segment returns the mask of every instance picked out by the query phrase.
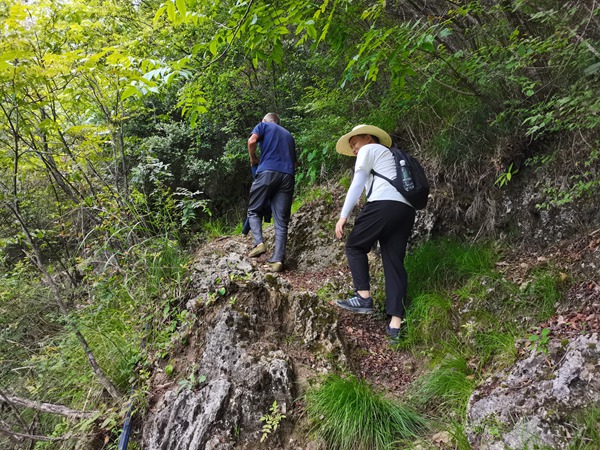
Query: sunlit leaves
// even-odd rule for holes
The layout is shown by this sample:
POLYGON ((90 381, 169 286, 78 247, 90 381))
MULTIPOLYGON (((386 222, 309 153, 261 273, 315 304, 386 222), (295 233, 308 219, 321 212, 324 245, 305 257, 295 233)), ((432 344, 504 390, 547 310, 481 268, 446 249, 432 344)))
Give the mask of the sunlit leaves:
POLYGON ((178 105, 181 109, 183 115, 188 116, 192 127, 195 126, 197 120, 200 114, 207 112, 206 104, 207 102, 204 96, 204 92, 200 89, 192 84, 185 87, 185 91, 182 95, 178 105))
POLYGON ((5 23, 6 29, 9 33, 15 31, 19 31, 24 28, 25 25, 24 22, 27 17, 28 10, 29 10, 28 6, 20 2, 16 2, 10 6, 9 15, 5 23))

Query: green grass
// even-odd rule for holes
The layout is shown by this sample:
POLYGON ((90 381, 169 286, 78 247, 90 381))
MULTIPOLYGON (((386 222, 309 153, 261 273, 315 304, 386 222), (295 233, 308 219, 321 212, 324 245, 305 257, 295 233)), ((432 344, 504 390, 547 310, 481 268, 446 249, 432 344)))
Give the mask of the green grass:
POLYGON ((455 419, 451 420, 448 426, 448 430, 453 439, 454 443, 454 450, 471 450, 471 446, 468 439, 465 428, 462 418, 459 420, 455 419))
POLYGON ((526 280, 517 285, 495 270, 496 251, 487 245, 480 246, 445 240, 426 242, 407 256, 406 264, 409 277, 408 290, 409 305, 405 320, 406 337, 396 347, 426 354, 434 359, 439 359, 447 352, 454 353, 458 351, 470 358, 476 359, 478 367, 490 366, 501 367, 511 364, 516 359, 515 340, 526 335, 528 328, 546 320, 554 314, 556 304, 562 296, 559 273, 550 267, 533 268, 526 280), (523 322, 523 317, 528 317, 527 323, 523 322))
POLYGON ((511 326, 511 330, 504 332, 500 330, 491 329, 474 333, 473 339, 475 348, 475 353, 479 359, 478 367, 492 366, 505 367, 514 363, 517 358, 517 349, 515 343, 517 337, 517 333, 515 327, 511 326))
POLYGON ((399 441, 416 436, 426 428, 426 420, 412 409, 373 391, 372 387, 363 380, 351 376, 343 378, 333 374, 326 378, 321 386, 309 390, 305 396, 307 413, 314 432, 322 438, 329 450, 374 449, 396 449, 399 441))
POLYGON ((224 220, 214 219, 216 218, 212 218, 202 223, 202 229, 205 236, 209 239, 213 239, 224 236, 230 233, 231 231, 230 227, 226 224, 224 220))
POLYGON ((463 282, 471 276, 492 273, 497 257, 491 247, 477 245, 471 245, 449 240, 427 241, 407 256, 405 264, 408 275, 408 298, 414 298, 424 293, 443 292, 451 289, 463 282))
POLYGON ((423 407, 427 407, 440 413, 449 413, 456 412, 458 417, 464 416, 468 400, 475 387, 475 380, 472 372, 468 367, 467 360, 462 356, 449 355, 433 370, 416 381, 414 390, 411 390, 411 398, 416 405, 423 407))
POLYGON ((600 448, 600 406, 591 406, 574 414, 575 424, 572 431, 573 437, 571 442, 569 445, 568 450, 594 450, 600 448))
MULTIPOLYGON (((425 243, 407 255, 406 264, 409 280, 409 305, 404 322, 405 337, 393 347, 399 350, 407 350, 422 361, 425 367, 433 367, 415 381, 408 393, 407 401, 419 411, 425 411, 438 421, 438 427, 447 431, 452 437, 454 448, 468 450, 469 445, 464 428, 465 413, 470 395, 486 374, 511 366, 518 358, 517 340, 526 338, 533 327, 538 326, 555 313, 555 305, 560 302, 566 276, 547 264, 533 266, 521 277, 514 281, 509 267, 506 273, 496 270, 497 250, 488 245, 467 244, 448 240, 438 240, 425 243)), ((572 434, 577 436, 570 448, 578 449, 598 448, 598 412, 591 410, 580 416, 572 434)))
POLYGON ((531 314, 535 320, 544 321, 550 318, 555 313, 555 303, 560 299, 562 294, 559 289, 559 282, 557 276, 552 270, 545 269, 534 271, 532 275, 533 280, 526 286, 522 290, 521 296, 522 300, 522 307, 526 313, 531 314))
POLYGON ((409 307, 404 325, 406 328, 406 333, 405 338, 398 344, 403 348, 409 348, 418 345, 428 347, 444 341, 452 332, 451 314, 453 305, 449 298, 441 294, 435 293, 424 293, 415 298, 412 302, 409 307))
MULTIPOLYGON (((185 273, 186 273, 189 257, 181 248, 177 242, 166 238, 157 238, 151 244, 149 243, 147 248, 141 249, 140 260, 144 260, 147 270, 146 275, 148 291, 153 294, 160 293, 164 288, 166 284, 174 284, 180 288, 185 273)), ((139 274, 133 277, 139 280, 139 274)))
POLYGON ((294 214, 304 205, 319 199, 323 204, 331 205, 333 201, 332 194, 326 188, 322 187, 312 187, 309 191, 301 192, 297 191, 297 195, 295 197, 292 204, 291 213, 294 214))

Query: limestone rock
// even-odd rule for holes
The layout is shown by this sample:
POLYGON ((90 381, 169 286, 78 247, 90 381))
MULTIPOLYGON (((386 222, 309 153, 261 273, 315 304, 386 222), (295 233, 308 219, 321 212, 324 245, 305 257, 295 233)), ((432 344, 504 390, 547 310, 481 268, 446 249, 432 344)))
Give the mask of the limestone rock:
POLYGON ((467 414, 467 433, 472 447, 480 449, 531 449, 546 446, 559 450, 568 448, 574 426, 573 413, 600 402, 600 344, 596 333, 578 337, 563 348, 560 342, 550 342, 548 354, 533 349, 528 357, 515 365, 507 376, 498 375, 476 390, 471 397, 467 414))
POLYGON ((293 335, 306 348, 316 353, 328 353, 324 361, 336 360, 343 365, 345 360, 334 313, 325 307, 317 297, 308 293, 292 294, 284 282, 273 276, 264 277, 247 265, 247 261, 230 254, 220 258, 210 256, 195 265, 200 296, 220 288, 225 291, 214 303, 202 310, 204 333, 202 344, 189 349, 187 359, 194 368, 194 379, 203 381, 198 385, 172 389, 164 393, 145 418, 143 430, 143 448, 147 450, 219 450, 268 448, 272 449, 287 448, 285 430, 291 427, 293 403, 298 394, 294 369, 290 356, 283 351, 287 339, 293 335), (286 415, 289 426, 283 421, 278 431, 269 435, 267 448, 260 445, 263 423, 260 419, 267 414, 274 401, 278 404, 280 413, 286 415), (240 283, 231 273, 248 278, 240 283))

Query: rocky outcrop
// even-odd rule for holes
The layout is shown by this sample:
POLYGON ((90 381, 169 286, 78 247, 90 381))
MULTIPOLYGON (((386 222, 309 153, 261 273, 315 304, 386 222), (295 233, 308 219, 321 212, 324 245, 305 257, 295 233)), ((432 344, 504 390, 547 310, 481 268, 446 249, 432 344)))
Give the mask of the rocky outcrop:
POLYGON ((600 404, 600 345, 597 333, 579 336, 569 343, 554 341, 549 342, 548 348, 532 350, 527 358, 518 362, 506 376, 497 375, 478 387, 471 397, 467 414, 467 431, 472 448, 489 450, 551 448, 559 450, 568 448, 577 433, 575 415, 583 412, 587 407, 600 404))
POLYGON ((201 325, 205 331, 201 341, 188 350, 193 353, 185 358, 195 367, 193 377, 201 382, 197 385, 182 383, 179 387, 167 390, 152 408, 145 421, 143 443, 145 449, 165 450, 290 448, 288 436, 292 419, 291 411, 298 394, 295 364, 284 349, 290 349, 289 340, 297 341, 302 348, 329 355, 320 362, 320 370, 328 371, 332 364, 345 363, 341 343, 336 331, 336 317, 329 308, 325 308, 315 296, 304 293, 293 293, 281 278, 269 274, 263 275, 245 258, 240 256, 246 248, 230 241, 227 248, 221 249, 225 254, 199 255, 192 278, 200 295, 188 303, 188 309, 201 313, 203 320, 201 325), (261 447, 262 427, 261 417, 267 415, 274 402, 278 404, 278 412, 286 416, 277 432, 269 434, 266 447, 261 447))

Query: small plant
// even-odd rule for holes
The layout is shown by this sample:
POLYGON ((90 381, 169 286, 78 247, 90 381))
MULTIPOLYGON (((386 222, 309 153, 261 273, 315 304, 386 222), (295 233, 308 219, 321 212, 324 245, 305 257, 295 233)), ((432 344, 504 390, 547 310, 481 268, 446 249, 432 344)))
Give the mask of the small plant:
POLYGON ((279 412, 279 406, 276 400, 275 400, 269 409, 269 414, 263 415, 260 419, 261 422, 264 422, 262 429, 261 443, 265 441, 271 433, 274 433, 278 428, 282 419, 287 417, 279 412))
POLYGON ((196 211, 200 209, 204 214, 212 215, 207 205, 209 201, 202 199, 197 199, 196 197, 201 195, 200 191, 191 192, 184 188, 178 187, 173 195, 180 198, 179 199, 176 204, 176 208, 180 210, 181 218, 181 225, 185 227, 196 219, 197 215, 196 211))
POLYGON ((195 364, 190 367, 190 373, 187 378, 179 381, 178 384, 182 390, 183 389, 192 390, 196 388, 201 384, 206 381, 206 376, 204 375, 197 376, 196 373, 197 368, 195 364))
POLYGON ((550 340, 549 335, 551 330, 549 328, 545 328, 541 330, 539 335, 534 334, 529 336, 529 341, 536 344, 537 350, 542 352, 547 355, 549 350, 548 345, 550 340))
POLYGON ((507 168, 506 172, 502 173, 496 180, 494 184, 499 186, 501 188, 511 181, 513 175, 517 173, 518 169, 513 170, 513 164, 512 162, 508 168, 507 168))

